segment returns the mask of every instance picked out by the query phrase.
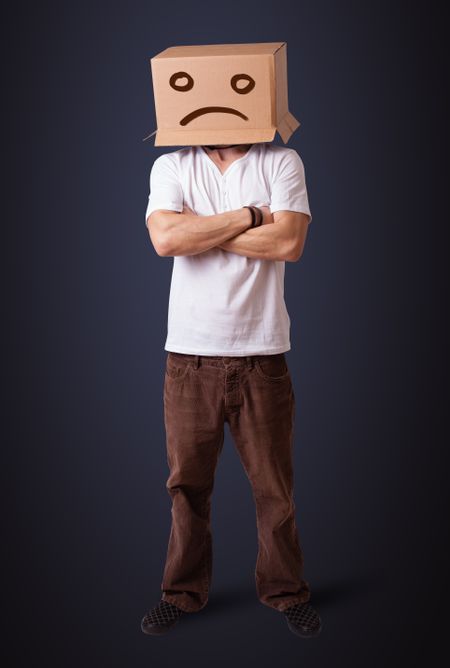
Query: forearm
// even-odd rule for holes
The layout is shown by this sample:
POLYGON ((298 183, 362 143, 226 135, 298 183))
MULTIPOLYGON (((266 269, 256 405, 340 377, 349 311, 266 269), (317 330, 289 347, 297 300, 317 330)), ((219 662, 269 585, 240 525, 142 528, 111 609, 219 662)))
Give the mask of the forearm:
POLYGON ((200 216, 188 213, 160 212, 165 218, 157 220, 159 225, 163 219, 163 231, 159 233, 161 254, 173 256, 198 254, 215 247, 248 229, 251 219, 250 213, 247 208, 243 208, 209 216, 200 216))
POLYGON ((291 242, 283 226, 278 224, 269 224, 258 227, 249 229, 219 244, 219 247, 227 251, 252 258, 271 260, 288 260, 291 252, 291 242))

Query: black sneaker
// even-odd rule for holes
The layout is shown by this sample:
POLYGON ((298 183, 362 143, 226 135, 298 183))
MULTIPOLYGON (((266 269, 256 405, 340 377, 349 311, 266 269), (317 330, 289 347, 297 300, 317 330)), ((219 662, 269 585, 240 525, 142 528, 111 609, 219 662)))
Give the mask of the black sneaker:
POLYGON ((320 632, 322 627, 321 618, 315 609, 307 602, 305 603, 296 604, 282 611, 285 615, 289 629, 294 633, 303 637, 312 637, 317 636, 320 632))
POLYGON ((154 635, 160 635, 165 633, 171 629, 176 624, 183 613, 181 609, 170 603, 162 599, 157 606, 150 610, 143 618, 141 624, 141 629, 145 634, 154 635))

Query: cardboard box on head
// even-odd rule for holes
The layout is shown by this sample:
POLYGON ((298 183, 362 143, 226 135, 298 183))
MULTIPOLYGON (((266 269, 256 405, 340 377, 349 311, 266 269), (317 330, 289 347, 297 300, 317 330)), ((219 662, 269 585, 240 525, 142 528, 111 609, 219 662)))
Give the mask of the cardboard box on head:
POLYGON ((300 124, 288 109, 287 42, 273 43, 223 44, 169 47, 150 59, 155 105, 157 128, 148 138, 156 134, 154 146, 178 146, 255 143, 272 141, 277 130, 285 144, 300 124))

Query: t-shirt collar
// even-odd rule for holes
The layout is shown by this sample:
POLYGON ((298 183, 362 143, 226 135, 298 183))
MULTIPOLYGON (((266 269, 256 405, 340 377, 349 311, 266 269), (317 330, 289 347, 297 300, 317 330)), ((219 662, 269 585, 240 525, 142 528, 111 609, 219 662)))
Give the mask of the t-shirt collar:
POLYGON ((220 176, 225 176, 235 165, 240 164, 247 159, 259 144, 257 143, 253 143, 244 155, 239 158, 236 158, 227 168, 223 174, 219 168, 208 155, 202 146, 197 146, 195 147, 203 157, 204 160, 211 165, 213 169, 217 170, 220 176))

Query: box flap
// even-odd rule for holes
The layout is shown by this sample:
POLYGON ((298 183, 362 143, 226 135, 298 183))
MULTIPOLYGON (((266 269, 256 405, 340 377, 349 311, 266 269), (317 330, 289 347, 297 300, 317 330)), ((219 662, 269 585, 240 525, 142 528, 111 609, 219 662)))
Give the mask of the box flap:
POLYGON ((279 122, 277 130, 281 137, 284 143, 286 144, 293 133, 300 125, 300 122, 293 116, 291 112, 287 111, 283 117, 279 122))

